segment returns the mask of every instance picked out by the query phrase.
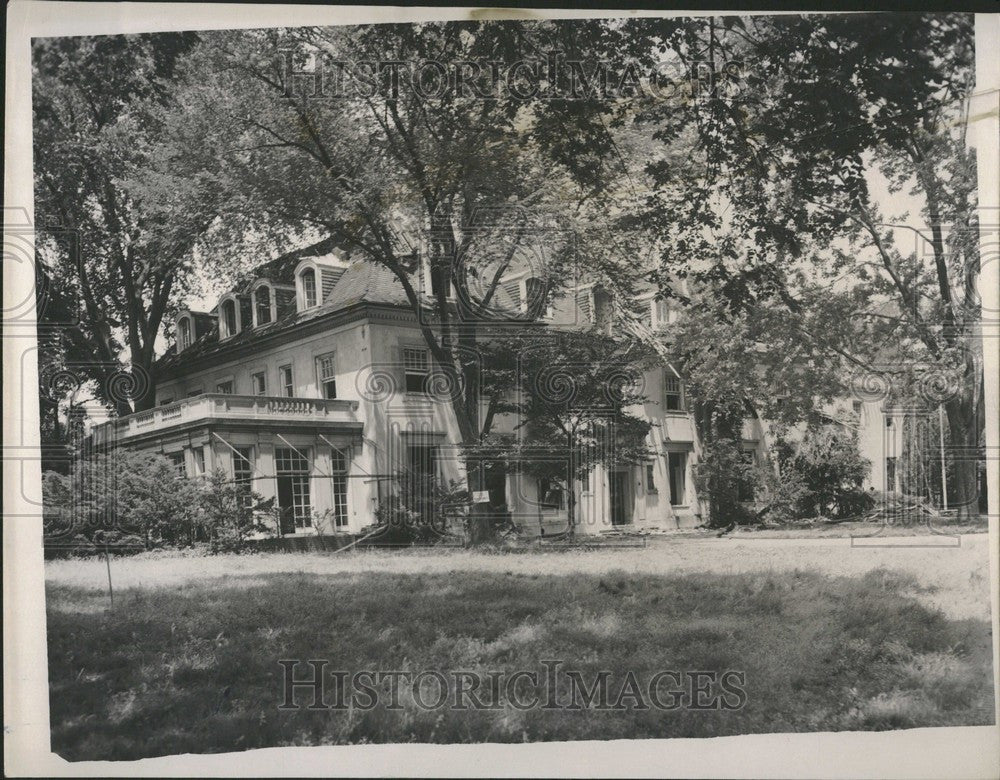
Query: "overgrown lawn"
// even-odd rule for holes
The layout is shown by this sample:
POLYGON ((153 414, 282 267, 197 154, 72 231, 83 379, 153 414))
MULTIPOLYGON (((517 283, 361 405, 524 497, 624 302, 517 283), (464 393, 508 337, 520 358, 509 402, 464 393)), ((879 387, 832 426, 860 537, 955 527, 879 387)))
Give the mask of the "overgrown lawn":
MULTIPOLYGON (((68 759, 127 759, 186 752, 218 752, 270 746, 381 742, 478 742, 712 736, 764 732, 899 728, 993 723, 989 624, 980 620, 950 620, 914 600, 915 580, 880 569, 860 578, 835 578, 800 572, 738 574, 557 576, 461 572, 420 575, 363 572, 333 576, 282 573, 201 581, 177 588, 134 588, 116 593, 114 610, 108 610, 106 592, 56 585, 47 588, 52 749, 68 759), (541 661, 555 658, 590 681, 599 670, 609 670, 613 700, 630 669, 643 687, 660 670, 745 672, 746 705, 739 709, 641 709, 627 704, 622 710, 517 708, 503 698, 494 710, 420 709, 403 685, 398 710, 375 709, 281 710, 284 674, 278 659, 329 659, 328 670, 489 671, 543 670, 541 661)), ((558 701, 567 699, 566 679, 560 678, 558 701)), ((298 692, 299 702, 310 704, 309 692, 298 692)))

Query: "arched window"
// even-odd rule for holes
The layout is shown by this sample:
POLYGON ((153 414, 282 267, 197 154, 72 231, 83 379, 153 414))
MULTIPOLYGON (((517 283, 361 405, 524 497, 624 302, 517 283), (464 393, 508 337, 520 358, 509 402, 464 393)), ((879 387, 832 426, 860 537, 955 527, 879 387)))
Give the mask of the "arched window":
POLYGON ((255 291, 255 318, 257 327, 271 322, 271 292, 269 287, 263 285, 255 291))
POLYGON ((304 308, 308 309, 317 305, 317 294, 316 275, 315 270, 311 268, 306 268, 300 275, 302 290, 304 308))
POLYGON ((223 335, 224 338, 233 337, 238 331, 236 306, 235 301, 230 299, 223 301, 221 309, 222 315, 221 320, 223 335))
POLYGON ((191 344, 191 329, 190 320, 186 317, 179 320, 178 325, 178 345, 179 351, 188 348, 191 344))

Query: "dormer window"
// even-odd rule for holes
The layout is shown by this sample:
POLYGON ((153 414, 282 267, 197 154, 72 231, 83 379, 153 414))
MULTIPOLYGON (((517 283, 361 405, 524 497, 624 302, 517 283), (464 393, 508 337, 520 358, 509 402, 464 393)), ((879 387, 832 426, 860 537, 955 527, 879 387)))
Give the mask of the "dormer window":
POLYGON ((334 287, 349 267, 348 262, 337 254, 331 254, 326 256, 305 258, 297 265, 294 273, 295 283, 295 300, 296 310, 300 312, 317 307, 325 301, 334 287))
POLYGON ((653 300, 651 304, 651 325, 654 329, 659 328, 663 328, 672 323, 675 316, 669 301, 667 299, 658 297, 653 300))
POLYGON ((532 316, 540 316, 544 311, 542 307, 545 299, 547 290, 544 280, 534 277, 530 277, 525 280, 524 306, 525 312, 532 316))
POLYGON ((234 337, 239 331, 239 313, 237 304, 235 298, 225 298, 220 305, 219 323, 220 329, 220 336, 224 339, 234 337))
MULTIPOLYGON (((442 275, 450 269, 442 267, 433 270, 428 259, 421 263, 421 272, 423 279, 423 290, 425 294, 429 293, 430 297, 437 299, 441 291, 442 275)), ((445 298, 450 300, 454 298, 454 285, 449 278, 445 292, 445 298)))
POLYGON ((273 309, 274 303, 271 289, 267 284, 263 284, 254 291, 253 301, 254 323, 257 327, 273 322, 273 309))
POLYGON ((304 308, 307 309, 317 306, 317 295, 316 274, 315 270, 311 268, 307 268, 300 273, 300 278, 304 308))
POLYGON ((192 331, 190 318, 185 316, 178 320, 177 329, 177 348, 178 352, 190 347, 192 342, 192 331))

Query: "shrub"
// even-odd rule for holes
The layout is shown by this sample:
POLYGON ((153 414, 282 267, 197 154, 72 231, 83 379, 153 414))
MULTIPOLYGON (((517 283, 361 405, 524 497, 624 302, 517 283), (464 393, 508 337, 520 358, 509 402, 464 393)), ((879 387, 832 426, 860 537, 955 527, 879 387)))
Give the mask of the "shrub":
POLYGON ((273 504, 273 499, 265 500, 247 486, 234 482, 222 469, 217 469, 203 482, 201 497, 202 522, 209 539, 210 549, 213 553, 245 551, 252 535, 267 531, 268 527, 262 520, 273 504))
POLYGON ((769 461, 757 470, 757 481, 760 488, 760 498, 763 505, 758 513, 759 517, 778 522, 785 522, 799 517, 798 511, 802 501, 809 492, 800 475, 790 468, 779 472, 774 461, 769 461))
POLYGON ((822 515, 843 518, 862 514, 873 506, 874 500, 861 486, 871 467, 871 463, 861 455, 856 438, 853 434, 838 427, 828 425, 810 427, 800 443, 793 447, 784 443, 780 448, 779 467, 782 479, 800 483, 804 489, 796 504, 795 514, 800 517, 822 515))
POLYGON ((396 492, 381 501, 375 513, 376 523, 362 531, 363 535, 371 533, 375 534, 365 543, 371 544, 402 545, 417 543, 429 543, 437 541, 453 532, 452 524, 463 519, 467 491, 454 483, 444 486, 436 478, 401 475, 396 478, 396 492))
POLYGON ((740 498, 749 486, 756 487, 759 479, 758 471, 753 464, 746 461, 738 445, 727 439, 721 439, 704 446, 700 459, 693 469, 695 484, 700 494, 708 497, 710 503, 709 522, 710 527, 723 527, 733 523, 747 523, 756 519, 754 512, 740 498))
POLYGON ((46 544, 102 548, 114 546, 120 550, 128 546, 150 549, 158 546, 188 544, 194 541, 198 532, 200 494, 198 485, 178 476, 171 461, 155 453, 122 450, 76 460, 67 476, 48 471, 43 477, 43 521, 46 544))

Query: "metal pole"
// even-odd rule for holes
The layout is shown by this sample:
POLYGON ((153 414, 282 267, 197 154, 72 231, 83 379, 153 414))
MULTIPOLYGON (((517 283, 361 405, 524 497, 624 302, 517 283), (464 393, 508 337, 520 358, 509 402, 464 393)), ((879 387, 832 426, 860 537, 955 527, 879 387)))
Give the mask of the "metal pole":
POLYGON ((237 456, 251 466, 252 472, 256 472, 262 477, 267 477, 258 468, 256 464, 245 457, 231 444, 217 433, 213 431, 212 434, 234 453, 237 456))
POLYGON ((948 510, 948 498, 946 478, 946 466, 944 436, 944 418, 943 405, 939 405, 939 435, 940 457, 941 474, 942 484, 943 510, 948 510))
POLYGON ((110 605, 113 610, 113 591, 110 564, 109 550, 107 544, 105 544, 105 554, 107 571, 110 605))

